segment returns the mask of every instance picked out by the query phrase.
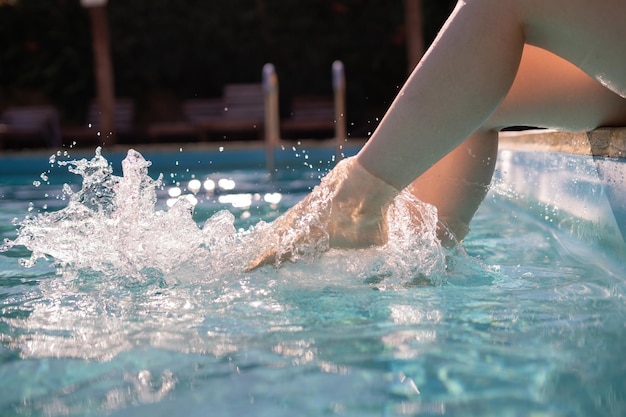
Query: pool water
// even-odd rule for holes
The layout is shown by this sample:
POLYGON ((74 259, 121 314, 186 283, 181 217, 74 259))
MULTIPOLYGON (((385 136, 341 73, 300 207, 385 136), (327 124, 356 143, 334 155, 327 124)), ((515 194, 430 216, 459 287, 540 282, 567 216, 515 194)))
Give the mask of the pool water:
POLYGON ((0 255, 0 416, 174 415, 214 416, 626 416, 626 335, 625 268, 621 259, 608 257, 602 247, 582 243, 546 218, 520 206, 504 183, 495 185, 477 214, 463 247, 447 250, 434 241, 432 228, 405 231, 401 209, 396 215, 398 246, 358 251, 333 251, 284 265, 243 272, 263 233, 258 221, 270 221, 307 194, 333 160, 299 150, 300 157, 271 176, 261 166, 242 163, 237 170, 221 164, 219 155, 172 153, 148 166, 135 154, 122 179, 118 155, 67 165, 72 158, 62 154, 20 162, 0 177, 0 238, 9 239, 0 255))

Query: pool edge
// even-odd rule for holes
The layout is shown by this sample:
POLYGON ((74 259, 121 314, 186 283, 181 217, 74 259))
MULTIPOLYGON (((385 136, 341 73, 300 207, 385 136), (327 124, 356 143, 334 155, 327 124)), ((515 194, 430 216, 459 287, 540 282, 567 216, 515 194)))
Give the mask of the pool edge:
POLYGON ((578 155, 588 155, 599 157, 626 159, 626 126, 617 128, 600 128, 586 132, 565 132, 553 130, 528 130, 516 132, 501 132, 499 136, 500 147, 505 149, 559 152, 578 155))
POLYGON ((494 175, 512 194, 511 199, 520 204, 531 206, 558 208, 563 217, 559 220, 560 226, 587 243, 601 246, 621 259, 626 260, 626 128, 604 128, 586 132, 563 132, 548 130, 536 130, 517 132, 501 132, 500 139, 499 164, 494 175))

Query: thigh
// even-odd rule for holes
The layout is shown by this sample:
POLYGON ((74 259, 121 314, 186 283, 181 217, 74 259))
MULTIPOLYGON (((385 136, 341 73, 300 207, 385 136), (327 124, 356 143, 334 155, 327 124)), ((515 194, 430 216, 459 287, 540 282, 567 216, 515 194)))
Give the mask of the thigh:
POLYGON ((602 83, 619 95, 626 98, 626 44, 624 40, 626 36, 626 8, 623 0, 515 0, 516 10, 524 28, 526 42, 546 49, 562 57, 582 69, 593 78, 602 83))
POLYGON ((486 123, 486 128, 498 129, 510 126, 522 125, 553 128, 572 131, 585 131, 601 126, 626 125, 626 100, 605 87, 583 71, 568 61, 550 52, 534 46, 526 45, 523 52, 519 68, 512 86, 502 103, 486 123))

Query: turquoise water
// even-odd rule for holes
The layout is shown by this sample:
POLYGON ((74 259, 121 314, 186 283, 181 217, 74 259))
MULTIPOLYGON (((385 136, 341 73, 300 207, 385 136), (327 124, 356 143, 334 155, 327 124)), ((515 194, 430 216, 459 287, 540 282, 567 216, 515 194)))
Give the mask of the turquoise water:
MULTIPOLYGON (((429 241, 431 230, 419 232, 417 249, 412 242, 378 250, 330 252, 276 269, 270 266, 246 274, 241 268, 259 236, 245 234, 260 220, 270 221, 308 193, 331 165, 331 156, 295 149, 296 158, 282 164, 272 179, 253 158, 186 152, 144 156, 153 162, 146 178, 139 169, 126 172, 124 178, 137 174, 136 182, 99 181, 99 187, 81 187, 81 177, 57 164, 75 157, 38 157, 0 162, 0 237, 15 240, 15 219, 30 231, 26 243, 45 253, 57 250, 57 257, 40 257, 30 268, 31 252, 18 244, 0 255, 0 416, 164 415, 217 416, 626 416, 626 287, 623 261, 601 245, 588 244, 555 225, 555 218, 520 204, 523 199, 503 183, 497 183, 477 214, 462 249, 448 251, 429 241), (192 202, 167 208, 179 192, 192 202), (86 211, 65 209, 76 199, 90 208, 86 211), (155 189, 156 205, 150 207, 150 189, 155 189), (163 173, 162 185, 150 183, 163 173), (64 216, 44 215, 60 211, 64 216)), ((115 176, 121 176, 120 155, 106 155, 115 176)))

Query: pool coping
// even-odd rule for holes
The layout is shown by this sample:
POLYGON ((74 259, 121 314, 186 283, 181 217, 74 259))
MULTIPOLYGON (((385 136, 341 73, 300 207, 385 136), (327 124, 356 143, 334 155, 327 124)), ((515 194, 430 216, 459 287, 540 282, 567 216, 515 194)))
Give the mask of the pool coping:
POLYGON ((500 133, 499 138, 500 147, 505 149, 539 151, 549 151, 581 155, 590 155, 596 157, 602 157, 626 159, 626 126, 617 128, 600 128, 586 132, 567 132, 552 130, 528 130, 516 132, 509 131, 500 133))

